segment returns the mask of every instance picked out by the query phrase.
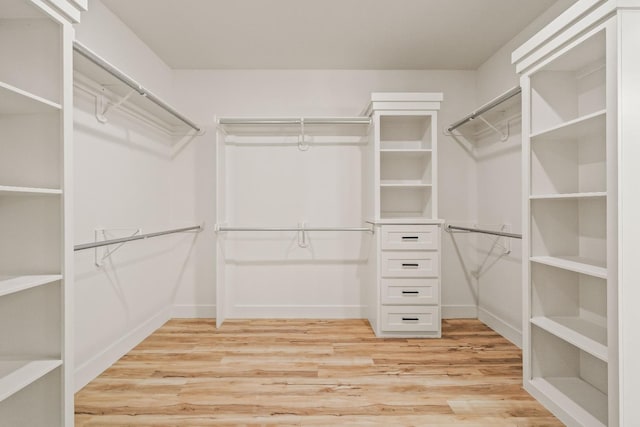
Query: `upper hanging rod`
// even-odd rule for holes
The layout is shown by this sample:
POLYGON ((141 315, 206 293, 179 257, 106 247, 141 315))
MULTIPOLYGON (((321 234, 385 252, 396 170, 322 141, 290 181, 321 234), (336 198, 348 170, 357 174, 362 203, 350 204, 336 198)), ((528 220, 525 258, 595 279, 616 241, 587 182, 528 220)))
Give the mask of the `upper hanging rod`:
POLYGON ((447 225, 446 229, 447 231, 456 230, 492 235, 511 238, 522 239, 522 235, 520 234, 497 231, 488 230, 473 228, 458 226, 447 225))
POLYGON ((296 227, 246 227, 224 226, 218 226, 216 231, 266 231, 270 232, 285 231, 319 231, 323 232, 328 231, 344 231, 348 232, 352 231, 363 232, 373 232, 373 228, 363 227, 304 227, 300 226, 296 227))
POLYGON ((196 124, 178 112, 151 92, 108 62, 79 42, 74 40, 73 45, 73 49, 78 53, 106 71, 113 76, 143 96, 147 98, 152 102, 168 112, 181 121, 198 132, 201 132, 201 128, 196 124))
POLYGON ((223 124, 232 125, 236 124, 257 125, 285 125, 289 124, 293 125, 308 124, 363 124, 367 125, 371 124, 371 119, 368 117, 340 117, 328 118, 315 117, 311 118, 219 118, 219 124, 223 124))
POLYGON ((74 251, 78 251, 116 244, 125 243, 131 241, 139 240, 171 234, 176 233, 192 231, 200 231, 204 228, 201 225, 195 226, 182 228, 158 232, 141 235, 136 235, 123 238, 114 239, 84 244, 77 245, 74 247, 74 251))
POLYGON ((521 93, 521 88, 522 87, 518 86, 513 88, 501 95, 485 104, 473 112, 469 114, 463 118, 450 125, 447 130, 450 132, 490 110, 511 98, 521 93))

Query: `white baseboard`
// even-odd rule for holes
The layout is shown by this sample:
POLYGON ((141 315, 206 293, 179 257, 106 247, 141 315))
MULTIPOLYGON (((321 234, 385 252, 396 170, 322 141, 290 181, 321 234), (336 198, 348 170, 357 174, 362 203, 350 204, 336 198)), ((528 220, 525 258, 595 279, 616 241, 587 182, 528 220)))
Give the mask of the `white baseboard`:
POLYGON ((173 318, 216 318, 216 304, 201 304, 199 305, 174 305, 172 309, 171 316, 173 318))
POLYGON ((170 319, 171 312, 171 308, 168 307, 150 318, 86 362, 81 365, 76 367, 74 374, 74 380, 75 392, 77 392, 103 372, 170 319))
POLYGON ((472 318, 474 319, 478 318, 478 311, 476 305, 443 305, 441 309, 442 309, 442 319, 468 318, 472 318))
POLYGON ((522 349, 522 332, 502 319, 496 316, 481 307, 478 310, 478 319, 518 347, 522 349))
POLYGON ((232 308, 232 312, 226 317, 231 318, 290 318, 327 319, 360 318, 366 318, 366 306, 358 305, 255 305, 237 305, 232 308))

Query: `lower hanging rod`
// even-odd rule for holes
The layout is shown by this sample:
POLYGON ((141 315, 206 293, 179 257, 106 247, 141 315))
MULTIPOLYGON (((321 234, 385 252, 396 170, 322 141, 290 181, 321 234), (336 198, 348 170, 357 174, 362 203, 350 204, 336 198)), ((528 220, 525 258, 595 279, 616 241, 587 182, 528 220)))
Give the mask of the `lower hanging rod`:
POLYGON ((477 233, 486 234, 504 237, 514 238, 518 239, 522 239, 522 235, 520 234, 497 231, 488 230, 473 228, 457 226, 447 225, 446 230, 449 231, 456 230, 477 233))
POLYGON ((325 232, 336 231, 343 232, 373 232, 373 228, 363 227, 244 227, 222 226, 217 227, 217 231, 223 232, 230 231, 238 231, 242 232, 247 231, 258 231, 273 232, 286 231, 325 232))
POLYGON ((171 234, 192 231, 200 231, 204 228, 199 225, 198 226, 194 226, 158 232, 131 236, 123 238, 114 239, 97 242, 82 244, 74 246, 74 251, 78 251, 100 247, 105 246, 116 244, 125 243, 130 241, 141 240, 171 234))

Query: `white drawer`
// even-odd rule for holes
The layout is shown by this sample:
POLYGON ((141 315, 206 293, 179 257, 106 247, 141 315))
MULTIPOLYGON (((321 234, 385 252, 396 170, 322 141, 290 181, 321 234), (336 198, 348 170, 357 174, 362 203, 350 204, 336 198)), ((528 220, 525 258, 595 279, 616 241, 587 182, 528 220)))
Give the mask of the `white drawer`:
POLYGON ((418 279, 406 278, 381 279, 381 300, 383 304, 415 305, 426 304, 439 304, 439 279, 435 278, 422 278, 418 279))
POLYGON ((381 273, 382 277, 439 277, 439 253, 435 251, 431 251, 409 252, 405 251, 400 252, 386 251, 382 251, 382 258, 381 273))
POLYGON ((439 250, 439 226, 435 225, 389 225, 381 227, 382 249, 385 250, 439 250))
POLYGON ((381 329, 384 331, 408 331, 412 332, 429 331, 438 331, 440 326, 439 308, 431 306, 381 306, 381 312, 382 316, 381 329))

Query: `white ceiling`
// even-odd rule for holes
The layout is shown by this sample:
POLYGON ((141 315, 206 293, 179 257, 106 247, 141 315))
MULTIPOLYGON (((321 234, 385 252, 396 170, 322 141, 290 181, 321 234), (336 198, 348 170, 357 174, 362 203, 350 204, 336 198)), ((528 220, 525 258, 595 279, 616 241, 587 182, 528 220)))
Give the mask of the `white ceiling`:
POLYGON ((173 69, 477 69, 483 62, 552 4, 554 0, 215 0, 103 0, 104 4, 123 21, 173 69))

